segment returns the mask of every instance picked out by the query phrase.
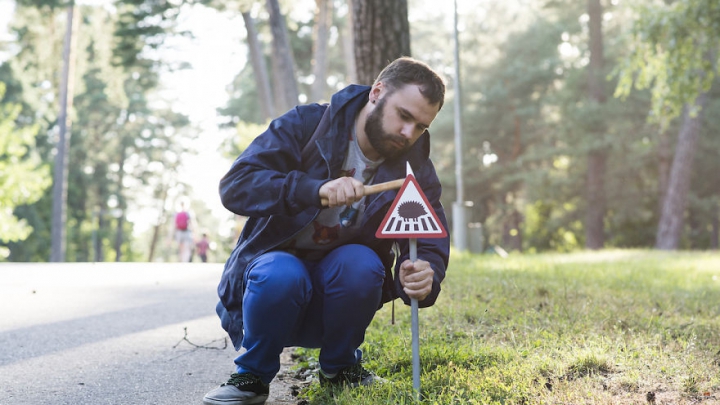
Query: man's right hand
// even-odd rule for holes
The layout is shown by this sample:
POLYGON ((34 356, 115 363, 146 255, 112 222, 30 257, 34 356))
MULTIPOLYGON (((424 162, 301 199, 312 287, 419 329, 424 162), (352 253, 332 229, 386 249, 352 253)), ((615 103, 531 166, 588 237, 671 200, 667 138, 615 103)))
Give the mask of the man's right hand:
POLYGON ((328 202, 327 207, 336 207, 344 205, 349 206, 358 201, 364 196, 364 187, 363 183, 351 177, 342 177, 323 184, 319 190, 319 196, 323 199, 327 199, 328 202))

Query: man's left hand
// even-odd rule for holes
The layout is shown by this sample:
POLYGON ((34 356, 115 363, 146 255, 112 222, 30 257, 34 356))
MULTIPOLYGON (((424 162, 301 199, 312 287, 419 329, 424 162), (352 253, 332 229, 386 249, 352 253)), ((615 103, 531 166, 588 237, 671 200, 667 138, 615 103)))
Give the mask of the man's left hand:
POLYGON ((432 290, 434 272, 428 261, 418 260, 414 262, 409 260, 405 260, 400 267, 400 281, 406 294, 411 298, 421 301, 429 295, 432 290))

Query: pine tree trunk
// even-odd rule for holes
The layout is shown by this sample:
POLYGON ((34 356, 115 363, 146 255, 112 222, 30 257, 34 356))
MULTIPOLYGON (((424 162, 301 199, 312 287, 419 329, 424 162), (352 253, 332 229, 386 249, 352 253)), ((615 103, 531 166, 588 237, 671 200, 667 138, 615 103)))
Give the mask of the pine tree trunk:
POLYGON ((659 139, 657 151, 658 161, 658 212, 662 212, 663 203, 668 187, 669 176, 672 158, 672 154, 670 140, 670 136, 667 130, 662 130, 659 135, 659 139))
POLYGON ((299 97, 294 60, 291 46, 289 41, 285 19, 280 10, 278 0, 267 0, 266 4, 268 12, 273 40, 273 54, 272 58, 273 64, 273 71, 276 99, 276 111, 283 113, 297 105, 299 97))
POLYGON ((586 212, 585 229, 586 241, 585 246, 589 249, 599 249, 603 248, 605 239, 604 232, 604 220, 606 208, 606 202, 604 192, 607 153, 603 150, 598 150, 590 153, 588 157, 588 168, 586 188, 587 211, 586 212))
POLYGON ((263 115, 266 120, 270 120, 276 116, 273 97, 266 63, 261 43, 260 43, 254 21, 249 12, 241 12, 246 29, 250 60, 253 68, 258 94, 260 98, 263 115))
POLYGON ((720 220, 720 206, 716 206, 715 213, 713 216, 711 224, 711 241, 710 245, 711 249, 716 250, 719 248, 720 220))
POLYGON ((345 68, 346 82, 351 83, 358 83, 354 49, 354 39, 353 16, 352 5, 348 3, 348 11, 343 28, 339 33, 343 49, 343 55, 345 59, 345 68))
POLYGON ((126 142, 132 142, 131 138, 126 138, 121 141, 120 148, 121 146, 119 163, 118 182, 118 190, 117 194, 118 202, 118 209, 120 213, 117 220, 117 225, 115 243, 114 245, 116 254, 115 259, 116 262, 120 262, 122 258, 122 246, 124 238, 124 221, 126 206, 126 202, 123 193, 124 188, 123 184, 125 173, 124 166, 127 156, 127 149, 126 142))
POLYGON ((522 237, 521 228, 522 216, 519 211, 513 208, 511 211, 506 214, 503 223, 503 247, 508 251, 515 251, 522 252, 522 237))
POLYGON ((67 208, 68 168, 71 128, 71 121, 68 114, 72 109, 73 94, 74 54, 74 37, 73 32, 78 20, 74 17, 75 8, 71 2, 67 9, 67 20, 66 31, 64 40, 62 80, 59 97, 60 105, 58 117, 59 137, 55 162, 53 184, 53 198, 51 232, 51 262, 64 262, 66 257, 66 230, 67 208))
MULTIPOLYGON (((599 249, 603 247, 605 242, 604 229, 604 220, 606 208, 605 193, 605 178, 607 155, 607 150, 603 145, 588 153, 588 168, 586 190, 586 199, 587 207, 585 223, 585 246, 589 249, 599 249)), ((589 29, 590 45, 590 61, 588 69, 588 79, 589 97, 591 101, 600 104, 604 104, 606 100, 604 85, 603 61, 602 6, 599 0, 588 0, 589 29)), ((605 137, 604 128, 596 128, 588 135, 597 138, 605 137)))
POLYGON ((694 117, 690 112, 690 107, 686 106, 683 114, 681 127, 678 138, 669 178, 667 191, 664 200, 656 237, 656 249, 671 250, 678 249, 681 237, 692 172, 692 167, 702 121, 703 109, 707 102, 707 93, 701 93, 695 101, 695 105, 700 110, 694 117))
POLYGON ((317 101, 324 100, 327 89, 327 76, 329 31, 332 19, 332 13, 333 9, 331 0, 316 0, 315 26, 314 29, 314 45, 312 62, 314 81, 311 87, 311 96, 310 101, 317 101))
POLYGON ((352 0, 352 7, 356 66, 358 83, 372 85, 376 77, 385 66, 399 57, 411 55, 407 0, 352 0))
POLYGON ((104 216, 104 210, 102 206, 97 209, 98 214, 97 223, 97 233, 94 246, 94 261, 99 262, 105 262, 104 252, 102 248, 102 236, 107 226, 107 222, 104 216))

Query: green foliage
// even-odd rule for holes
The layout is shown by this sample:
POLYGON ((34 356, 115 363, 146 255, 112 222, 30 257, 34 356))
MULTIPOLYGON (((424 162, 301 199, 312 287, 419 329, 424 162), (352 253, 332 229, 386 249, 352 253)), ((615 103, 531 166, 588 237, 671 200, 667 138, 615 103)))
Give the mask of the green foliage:
POLYGON ((616 72, 620 76, 616 96, 628 96, 634 84, 638 89, 651 88, 653 97, 652 120, 665 125, 672 119, 680 115, 685 105, 694 105, 695 98, 701 93, 708 91, 714 80, 718 54, 718 46, 717 39, 720 35, 720 4, 713 0, 688 0, 665 3, 659 2, 642 3, 637 6, 637 18, 632 30, 633 44, 630 55, 619 65, 616 72))
MULTIPOLYGON (((645 393, 662 388, 663 399, 668 403, 687 405, 694 403, 706 392, 718 396, 716 352, 720 339, 720 329, 715 319, 720 301, 714 269, 720 268, 720 256, 716 253, 673 253, 636 250, 612 250, 568 254, 512 255, 506 259, 491 256, 453 253, 450 269, 438 302, 433 307, 420 310, 420 348, 422 404, 463 404, 646 403, 645 393)), ((395 307, 396 324, 391 326, 391 308, 388 304, 379 312, 367 332, 363 349, 367 367, 388 380, 388 384, 348 390, 330 390, 313 383, 300 395, 310 404, 414 404, 412 383, 410 309, 402 304, 395 307)), ((307 358, 317 359, 316 350, 301 352, 307 358)), ((312 368, 315 364, 311 361, 304 366, 312 368)))
MULTIPOLYGON (((503 14, 513 7, 500 5, 468 11, 461 15, 461 76, 463 83, 464 188, 465 199, 473 202, 468 220, 482 224, 487 241, 509 250, 544 251, 571 251, 584 245, 584 214, 588 203, 586 195, 587 157, 591 150, 604 150, 607 156, 604 180, 606 206, 605 227, 606 245, 616 247, 647 247, 654 246, 664 174, 657 158, 667 138, 671 155, 678 126, 665 111, 661 112, 669 123, 664 129, 647 122, 653 108, 654 92, 650 89, 633 91, 622 98, 608 98, 604 104, 589 101, 587 86, 587 66, 589 55, 585 2, 555 1, 528 4, 536 8, 519 13, 503 14), (492 23, 482 16, 490 11, 493 16, 492 23)), ((714 124, 703 124, 700 141, 704 146, 697 156, 688 216, 696 216, 695 221, 687 226, 683 246, 701 249, 714 246, 713 235, 717 228, 717 186, 714 181, 717 159, 710 158, 717 139, 714 124)), ((610 94, 622 84, 623 77, 611 73, 632 54, 637 39, 630 35, 639 14, 625 2, 615 4, 603 2, 605 16, 603 23, 605 94, 610 94)), ((444 203, 449 206, 454 196, 454 131, 450 108, 443 109, 432 127, 434 159, 444 186, 444 203)), ((448 39, 414 25, 413 38, 434 45, 448 39)), ((450 66, 452 57, 426 51, 427 57, 450 66)), ((424 16, 423 23, 434 27, 443 23, 441 16, 424 16)), ((713 10, 701 18, 703 24, 718 24, 713 10)), ((710 102, 705 121, 715 121, 710 102)), ((418 46, 416 42, 413 49, 436 49, 440 46, 418 46)), ((684 74, 693 79, 702 76, 687 70, 684 74)), ((654 11, 665 8, 641 1, 654 11)), ((710 92, 711 101, 717 99, 717 92, 710 92)), ((449 98, 445 105, 454 105, 449 98)))
MULTIPOLYGON (((252 66, 248 63, 237 75, 229 86, 229 99, 226 105, 218 110, 219 115, 227 118, 227 122, 222 126, 236 126, 242 122, 262 124, 265 120, 260 105, 258 92, 252 66)), ((299 90, 301 94, 301 99, 307 98, 310 92, 312 73, 313 29, 314 23, 313 14, 303 12, 302 16, 309 19, 293 19, 298 3, 283 4, 282 10, 285 14, 289 37, 297 72, 299 90)), ((305 100, 305 102, 328 102, 331 94, 348 84, 345 72, 345 59, 343 53, 343 44, 339 43, 340 39, 334 36, 328 50, 328 68, 326 81, 335 84, 328 87, 326 100, 305 100)), ((258 16, 254 16, 259 36, 265 55, 269 78, 271 77, 272 61, 270 56, 272 48, 272 38, 266 13, 262 12, 258 16)), ((331 31, 340 32, 347 23, 347 9, 336 4, 334 10, 331 31)))
POLYGON ((261 123, 265 120, 260 106, 258 91, 256 87, 254 75, 251 64, 247 64, 236 76, 233 81, 229 86, 229 98, 225 106, 217 109, 218 115, 226 118, 227 121, 220 126, 222 127, 229 127, 243 125, 242 122, 251 123, 261 123))
POLYGON ((235 137, 226 139, 222 146, 223 155, 228 158, 233 160, 243 152, 257 136, 266 130, 269 123, 260 124, 249 123, 242 121, 236 125, 237 133, 235 137))
MULTIPOLYGON (((603 28, 607 94, 625 89, 624 97, 608 99, 603 105, 587 101, 588 40, 585 2, 533 0, 526 2, 493 2, 460 8, 461 75, 463 92, 465 199, 472 202, 468 220, 482 226, 486 241, 509 250, 572 252, 584 245, 585 180, 587 152, 600 148, 607 151, 605 235, 608 247, 648 247, 654 244, 662 179, 657 158, 665 139, 672 146, 678 126, 668 105, 658 109, 658 100, 675 105, 681 98, 706 89, 713 72, 699 73, 710 65, 719 20, 716 2, 705 0, 674 1, 668 6, 659 1, 605 2, 603 28), (646 122, 649 112, 669 124, 666 130, 646 122)), ((68 256, 80 260, 113 260, 117 227, 121 227, 122 255, 132 255, 131 224, 114 216, 114 207, 126 213, 142 208, 162 206, 168 190, 176 185, 175 174, 197 129, 190 128, 187 118, 156 101, 161 71, 183 68, 183 63, 163 61, 157 51, 174 30, 180 2, 118 2, 114 10, 88 5, 77 6, 78 26, 70 172, 68 256), (94 237, 100 250, 93 253, 94 237)), ((14 119, 17 130, 33 127, 34 139, 28 150, 40 157, 44 170, 52 164, 65 16, 65 3, 31 0, 19 2, 11 28, 17 39, 11 44, 14 57, 0 65, 0 80, 8 86, 3 102, 21 108, 14 119)), ((432 126, 432 155, 444 187, 443 203, 448 207, 454 198, 453 57, 449 6, 436 13, 425 12, 438 6, 430 0, 411 0, 409 6, 413 54, 448 75, 447 102, 432 126)), ((720 97, 717 86, 710 88, 694 167, 682 248, 705 249, 717 246, 718 212, 718 141, 720 97)), ((223 146, 226 157, 236 157, 265 126, 250 65, 243 67, 229 87, 230 101, 218 111, 237 132, 223 146)), ((35 230, 20 243, 10 243, 10 260, 45 260, 48 256, 51 199, 48 187, 37 202, 14 208, 14 216, 35 230)), ((298 3, 284 3, 301 93, 308 94, 312 62, 312 13, 298 13, 298 3)), ((329 93, 347 84, 340 32, 347 22, 347 4, 336 0, 329 59, 329 93)), ((270 36, 262 3, 252 6, 266 55, 270 53, 270 36)))
MULTIPOLYGON (((16 207, 33 203, 41 197, 43 192, 50 184, 49 171, 47 165, 43 164, 38 154, 34 149, 34 136, 37 131, 37 126, 19 127, 16 122, 22 108, 18 105, 11 103, 1 103, 0 108, 0 208, 0 242, 7 242, 25 240, 33 229, 25 221, 17 218, 13 212, 16 207)), ((0 101, 5 93, 5 84, 0 81, 0 101)), ((0 250, 0 259, 6 257, 10 252, 0 250)))
POLYGON ((114 64, 127 67, 136 66, 153 66, 153 61, 140 55, 143 51, 158 49, 163 43, 168 34, 174 29, 175 19, 179 13, 179 8, 183 2, 176 2, 160 0, 126 0, 117 2, 119 18, 116 22, 115 35, 117 42, 113 49, 114 53, 114 64))
MULTIPOLYGON (((140 259, 132 245, 132 225, 124 215, 147 204, 158 205, 152 198, 163 198, 156 190, 166 189, 177 181, 173 177, 188 146, 186 142, 196 136, 189 131, 187 117, 159 104, 150 102, 159 83, 159 69, 165 61, 150 59, 158 55, 145 50, 161 46, 167 29, 171 31, 179 4, 165 2, 161 4, 124 2, 115 10, 94 6, 76 6, 78 29, 76 33, 74 108, 71 112, 70 154, 67 219, 67 259, 72 261, 111 260, 133 260, 140 259), (137 48, 127 47, 127 43, 136 44, 137 48), (118 30, 107 29, 117 24, 118 30)), ((1 66, 11 71, 1 75, 19 79, 12 82, 12 97, 22 102, 23 110, 17 120, 26 125, 34 123, 41 128, 36 140, 36 151, 46 163, 52 162, 53 130, 55 123, 59 73, 64 27, 64 10, 18 6, 13 24, 18 52, 10 62, 1 66)), ((32 225, 35 230, 22 244, 10 243, 10 261, 38 261, 48 259, 51 196, 48 188, 39 202, 16 209, 17 216, 32 225)))

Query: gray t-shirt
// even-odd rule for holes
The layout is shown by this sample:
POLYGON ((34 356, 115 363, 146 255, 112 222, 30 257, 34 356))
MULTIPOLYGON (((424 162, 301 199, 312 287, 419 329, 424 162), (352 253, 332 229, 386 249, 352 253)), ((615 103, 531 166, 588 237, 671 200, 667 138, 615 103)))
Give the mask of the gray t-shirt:
MULTIPOLYGON (((328 251, 344 244, 355 237, 359 233, 365 209, 365 196, 350 206, 343 206, 323 209, 312 223, 306 227, 285 245, 283 249, 302 258, 310 260, 317 260, 324 256, 328 251)), ((366 184, 370 184, 379 166, 385 159, 374 161, 367 158, 360 149, 353 125, 349 142, 348 151, 341 170, 341 177, 350 176, 366 184)))

